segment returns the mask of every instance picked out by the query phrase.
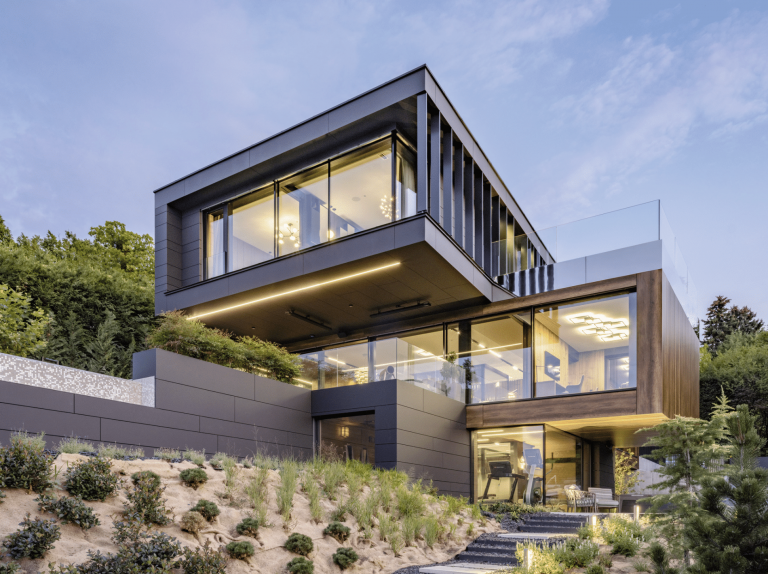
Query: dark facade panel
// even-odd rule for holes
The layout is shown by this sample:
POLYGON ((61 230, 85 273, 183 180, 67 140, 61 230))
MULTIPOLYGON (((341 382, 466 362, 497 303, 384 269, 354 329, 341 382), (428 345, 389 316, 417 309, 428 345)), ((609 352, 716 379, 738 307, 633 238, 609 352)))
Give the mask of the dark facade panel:
POLYGON ((431 111, 430 128, 430 174, 429 207, 429 214, 438 224, 442 224, 442 199, 440 179, 441 173, 440 169, 441 147, 441 122, 439 112, 431 111))
POLYGON ((235 413, 235 397, 158 379, 156 379, 156 407, 161 409, 172 410, 179 412, 234 421, 235 413))
POLYGON ((198 416, 139 405, 80 395, 75 395, 75 412, 79 414, 112 419, 155 426, 183 430, 200 431, 200 424, 198 416))
POLYGON ((135 444, 141 446, 156 448, 191 449, 198 450, 205 449, 206 453, 216 452, 217 446, 216 436, 209 434, 147 425, 109 419, 102 419, 101 423, 102 431, 102 438, 103 442, 116 443, 135 444))
POLYGON ((35 407, 41 409, 53 410, 74 413, 74 395, 70 393, 35 387, 33 386, 1 381, 0 382, 0 402, 16 405, 35 407))
POLYGON ((67 437, 73 436, 96 440, 101 440, 100 418, 52 410, 46 410, 38 408, 0 403, 0 429, 11 431, 26 431, 32 433, 38 433, 43 432, 58 436, 67 437))
POLYGON ((288 432, 284 430, 277 430, 249 424, 237 423, 204 417, 200 417, 200 431, 205 433, 217 435, 221 437, 229 437, 280 444, 288 444, 288 432))
POLYGON ((453 133, 449 125, 444 125, 442 139, 442 155, 441 159, 442 165, 442 204, 443 208, 442 219, 443 227, 450 236, 454 236, 453 205, 453 133))
POLYGON ((249 400, 238 398, 235 401, 235 422, 278 430, 284 430, 303 434, 312 435, 312 421, 310 413, 249 400))

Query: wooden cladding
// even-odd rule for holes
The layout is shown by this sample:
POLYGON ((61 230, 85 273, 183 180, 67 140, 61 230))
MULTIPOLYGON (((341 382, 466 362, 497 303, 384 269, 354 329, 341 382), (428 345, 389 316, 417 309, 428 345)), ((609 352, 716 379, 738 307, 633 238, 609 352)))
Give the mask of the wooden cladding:
POLYGON ((662 281, 663 275, 661 270, 637 274, 637 414, 662 413, 663 388, 662 381, 662 281))

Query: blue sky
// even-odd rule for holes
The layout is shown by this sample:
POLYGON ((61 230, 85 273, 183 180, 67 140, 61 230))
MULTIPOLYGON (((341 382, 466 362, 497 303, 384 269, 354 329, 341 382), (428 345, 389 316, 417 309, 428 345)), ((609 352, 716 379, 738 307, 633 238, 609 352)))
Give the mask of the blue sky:
POLYGON ((142 233, 153 233, 152 190, 426 62, 535 226, 540 228, 660 198, 698 288, 700 316, 716 294, 724 294, 768 320, 766 247, 768 230, 768 4, 760 1, 612 1, 607 0, 376 2, 23 1, 6 0, 0 4, 0 210, 15 235, 74 232, 80 235, 106 220, 117 220, 142 233))

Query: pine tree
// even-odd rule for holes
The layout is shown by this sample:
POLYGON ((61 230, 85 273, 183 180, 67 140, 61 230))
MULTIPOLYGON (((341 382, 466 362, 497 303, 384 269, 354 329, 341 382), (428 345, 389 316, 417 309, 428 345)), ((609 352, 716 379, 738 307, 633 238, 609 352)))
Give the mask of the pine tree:
POLYGON ((690 570, 698 574, 735 572, 752 574, 768 572, 768 469, 757 468, 757 457, 765 442, 758 434, 755 428, 756 416, 751 415, 746 405, 740 405, 735 412, 726 417, 729 439, 728 452, 731 462, 725 469, 725 476, 707 478, 700 493, 701 512, 688 516, 685 525, 685 539, 696 558, 696 563, 690 570))
POLYGON ((740 308, 735 305, 728 307, 731 300, 724 296, 718 296, 707 310, 707 317, 704 321, 704 336, 702 342, 706 345, 708 350, 713 357, 717 355, 730 334, 737 332, 749 335, 753 335, 761 331, 764 326, 764 322, 756 317, 756 313, 746 306, 740 308))
POLYGON ((745 334, 752 335, 762 330, 764 325, 763 321, 757 318, 756 313, 746 306, 740 308, 734 305, 730 310, 731 318, 731 332, 740 332, 745 334))

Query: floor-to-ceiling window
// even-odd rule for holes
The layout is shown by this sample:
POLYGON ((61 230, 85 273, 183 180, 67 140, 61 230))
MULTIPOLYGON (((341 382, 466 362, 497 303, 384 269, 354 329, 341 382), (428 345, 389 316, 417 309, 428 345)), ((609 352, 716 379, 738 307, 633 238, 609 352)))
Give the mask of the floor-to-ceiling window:
POLYGON ((225 236, 224 223, 225 225, 224 208, 207 213, 205 223, 206 226, 205 231, 206 243, 205 272, 207 277, 216 277, 226 272, 226 259, 225 236))
POLYGON ((371 464, 375 464, 375 416, 373 412, 367 414, 346 416, 322 419, 318 421, 318 447, 327 455, 335 456, 344 460, 357 460, 371 464))
POLYGON ((545 450, 544 470, 546 481, 546 502, 551 505, 558 504, 566 504, 565 487, 575 485, 582 489, 582 440, 574 435, 569 434, 547 425, 545 429, 545 450))
POLYGON ((621 294, 591 298, 569 303, 536 308, 534 312, 535 391, 536 397, 600 391, 636 388, 636 293, 621 294))
POLYGON ((328 241, 328 166, 323 164, 279 182, 278 191, 279 195, 276 237, 278 255, 285 255, 328 241))
POLYGON ((228 225, 228 271, 232 271, 265 261, 274 257, 274 199, 273 186, 269 185, 253 193, 232 202, 230 206, 228 225))

